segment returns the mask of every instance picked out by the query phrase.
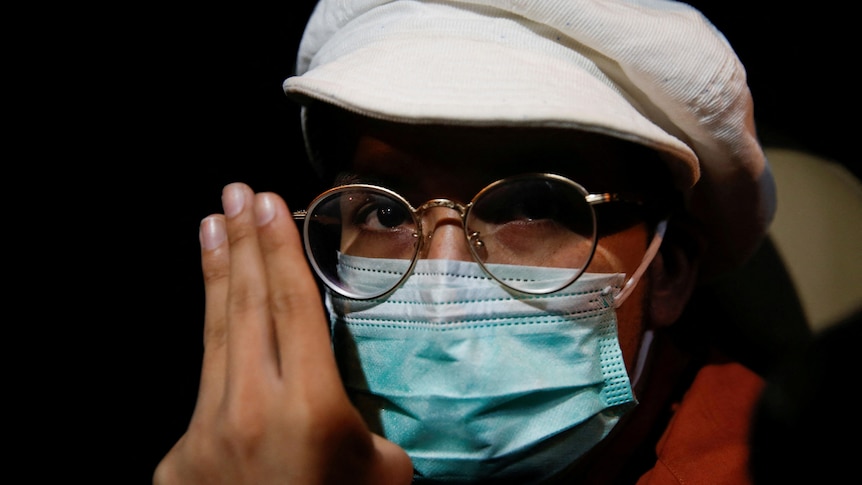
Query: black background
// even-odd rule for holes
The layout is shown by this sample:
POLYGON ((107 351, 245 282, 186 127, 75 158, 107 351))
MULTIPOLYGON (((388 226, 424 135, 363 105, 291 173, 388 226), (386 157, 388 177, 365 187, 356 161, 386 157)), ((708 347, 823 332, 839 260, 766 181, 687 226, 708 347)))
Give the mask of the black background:
MULTIPOLYGON (((54 400, 79 403, 88 411, 74 418, 67 451, 78 452, 84 436, 98 434, 77 464, 116 483, 148 483, 154 466, 183 432, 194 408, 202 349, 203 299, 197 232, 200 219, 220 209, 220 189, 229 182, 245 181, 258 191, 275 190, 297 209, 321 189, 310 184, 299 128, 298 108, 284 97, 280 83, 291 74, 303 25, 313 6, 309 0, 268 4, 249 3, 185 7, 149 5, 140 11, 101 12, 109 21, 92 20, 74 28, 74 47, 59 39, 51 46, 58 60, 42 95, 52 114, 45 138, 65 155, 54 156, 49 187, 60 197, 53 212, 63 214, 62 230, 72 235, 80 247, 50 251, 66 264, 30 274, 37 283, 66 288, 55 340, 73 349, 71 359, 87 363, 54 400)), ((856 41, 851 42, 850 10, 813 11, 810 3, 804 10, 783 2, 694 2, 726 35, 747 67, 761 136, 768 144, 793 146, 832 158, 859 173, 855 152, 858 103, 856 96, 856 41)))

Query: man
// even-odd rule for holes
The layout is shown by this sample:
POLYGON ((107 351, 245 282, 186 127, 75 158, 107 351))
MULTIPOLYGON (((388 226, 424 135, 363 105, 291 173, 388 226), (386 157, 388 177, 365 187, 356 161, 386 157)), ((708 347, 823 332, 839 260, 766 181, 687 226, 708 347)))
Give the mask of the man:
POLYGON ((207 217, 200 227, 206 292, 205 354, 198 403, 188 431, 157 468, 154 483, 618 483, 747 482, 748 417, 762 387, 761 378, 741 365, 680 348, 672 330, 696 284, 743 263, 758 246, 775 209, 772 180, 753 127, 752 108, 743 68, 723 38, 698 12, 679 2, 366 1, 349 3, 324 0, 311 16, 298 57, 298 75, 285 80, 285 92, 303 104, 303 124, 310 156, 323 177, 337 186, 294 215, 275 194, 256 194, 244 184, 229 184, 223 194, 224 214, 207 217))

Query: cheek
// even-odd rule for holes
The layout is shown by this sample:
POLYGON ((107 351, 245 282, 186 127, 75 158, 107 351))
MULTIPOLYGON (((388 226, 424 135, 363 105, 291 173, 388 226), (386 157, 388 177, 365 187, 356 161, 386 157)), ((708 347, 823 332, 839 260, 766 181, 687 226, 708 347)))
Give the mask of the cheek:
POLYGON ((629 229, 600 238, 593 259, 588 268, 590 272, 620 272, 630 275, 638 268, 645 254, 647 245, 647 232, 644 225, 638 225, 629 229))
MULTIPOLYGON (((588 268, 588 272, 616 272, 625 273, 628 277, 636 271, 643 259, 648 242, 648 234, 644 225, 639 225, 626 230, 601 238, 593 259, 588 268)), ((645 298, 648 282, 642 277, 628 298, 617 310, 619 341, 627 369, 631 375, 634 368, 645 326, 644 319, 646 305, 645 298)))

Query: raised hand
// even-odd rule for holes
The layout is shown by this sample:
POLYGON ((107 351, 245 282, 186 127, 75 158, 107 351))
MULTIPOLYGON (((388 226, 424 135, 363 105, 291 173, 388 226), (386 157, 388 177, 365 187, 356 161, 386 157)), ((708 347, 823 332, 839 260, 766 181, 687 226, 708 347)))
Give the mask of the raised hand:
POLYGON ((409 484, 413 473, 410 461, 403 449, 370 432, 343 389, 330 345, 328 326, 316 284, 306 262, 297 229, 284 200, 272 193, 255 194, 247 185, 239 183, 226 186, 222 195, 224 214, 211 215, 202 221, 200 234, 206 298, 204 341, 205 348, 198 400, 188 429, 155 469, 153 485, 204 484, 279 484, 362 484, 391 485, 409 484))

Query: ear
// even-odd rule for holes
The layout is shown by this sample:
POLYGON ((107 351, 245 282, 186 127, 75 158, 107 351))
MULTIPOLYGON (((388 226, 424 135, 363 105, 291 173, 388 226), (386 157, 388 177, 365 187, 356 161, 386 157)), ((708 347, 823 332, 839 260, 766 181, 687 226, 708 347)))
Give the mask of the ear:
POLYGON ((697 283, 699 266, 698 251, 692 251, 690 247, 685 248, 672 238, 665 240, 659 252, 648 269, 650 283, 648 293, 650 323, 653 328, 659 328, 671 325, 679 318, 688 302, 697 283))

